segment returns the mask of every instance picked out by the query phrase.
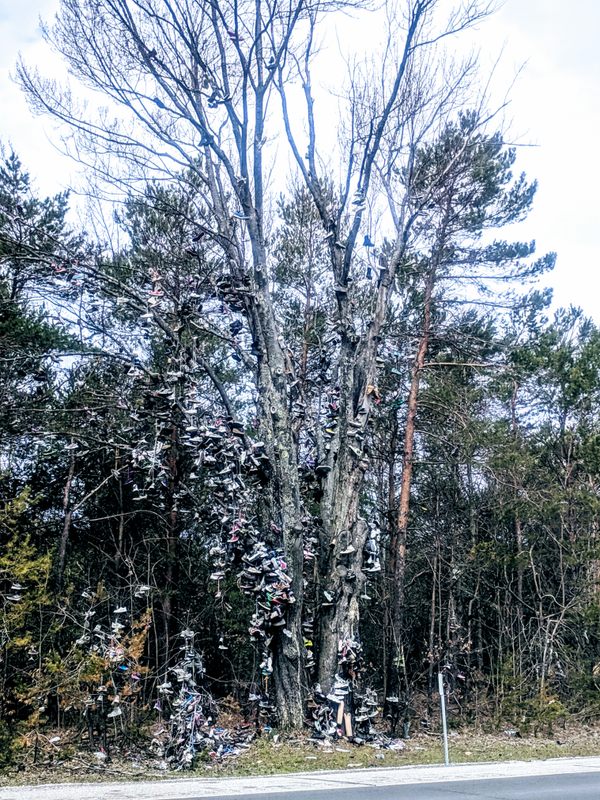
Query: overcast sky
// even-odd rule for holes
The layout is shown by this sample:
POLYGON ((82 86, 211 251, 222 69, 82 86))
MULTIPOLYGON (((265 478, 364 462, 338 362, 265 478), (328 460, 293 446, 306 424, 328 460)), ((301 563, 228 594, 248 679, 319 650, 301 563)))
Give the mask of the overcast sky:
MULTIPOLYGON (((600 245, 598 241, 600 218, 598 197, 600 183, 600 3, 595 0, 506 0, 502 8, 476 32, 476 42, 481 46, 483 58, 491 61, 504 46, 502 75, 510 76, 522 64, 526 64, 511 94, 511 137, 522 143, 537 146, 520 148, 518 165, 540 183, 533 211, 518 237, 537 240, 539 253, 554 249, 558 254, 558 264, 548 283, 554 287, 557 303, 580 305, 600 323, 600 245)), ((57 137, 49 120, 32 117, 18 88, 9 78, 20 50, 28 63, 52 66, 40 41, 38 16, 48 19, 57 5, 57 0, 0 0, 0 141, 12 145, 34 177, 41 191, 49 193, 68 185, 71 167, 50 144, 57 137)))

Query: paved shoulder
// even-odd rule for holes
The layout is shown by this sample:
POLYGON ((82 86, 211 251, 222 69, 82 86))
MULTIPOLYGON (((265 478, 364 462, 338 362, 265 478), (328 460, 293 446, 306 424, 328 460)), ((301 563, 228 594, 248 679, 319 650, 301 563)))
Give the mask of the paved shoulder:
MULTIPOLYGON (((466 784, 491 781, 495 783, 502 779, 521 779, 514 784, 535 789, 535 779, 547 776, 567 776, 562 781, 544 781, 548 789, 561 785, 562 794, 503 794, 478 793, 473 790, 466 797, 552 798, 580 799, 568 787, 575 783, 574 776, 582 777, 582 782, 594 787, 595 794, 581 794, 581 798, 600 798, 600 757, 588 757, 528 762, 508 762, 489 764, 470 764, 455 766, 406 767, 390 769, 365 769, 240 778, 200 778, 128 783, 82 784, 50 784, 39 786, 23 786, 0 789, 0 800, 134 800, 199 800, 203 798, 221 798, 261 794, 289 796, 290 792, 311 795, 315 792, 342 790, 341 797, 345 800, 352 800, 355 793, 357 800, 363 800, 366 788, 378 789, 373 794, 373 800, 387 800, 386 787, 412 787, 410 798, 449 798, 460 799, 460 783, 466 784), (427 785, 429 794, 417 789, 421 785, 427 785), (446 789, 452 783, 453 794, 449 795, 446 789)), ((396 790, 392 795, 399 800, 403 796, 396 790)))

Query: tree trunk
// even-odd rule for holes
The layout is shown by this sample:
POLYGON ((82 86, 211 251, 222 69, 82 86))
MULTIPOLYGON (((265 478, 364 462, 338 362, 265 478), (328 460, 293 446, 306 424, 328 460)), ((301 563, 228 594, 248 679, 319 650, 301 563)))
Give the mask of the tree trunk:
POLYGON ((64 576, 66 561, 66 553, 70 535, 72 516, 72 509, 70 503, 71 489, 74 476, 75 462, 75 456, 74 451, 70 451, 70 458, 69 469, 63 493, 63 527, 61 535, 57 557, 56 576, 56 585, 58 590, 61 591, 64 581, 64 576))
MULTIPOLYGON (((391 603, 392 623, 392 657, 396 662, 400 654, 403 629, 403 618, 409 512, 411 484, 412 480, 414 445, 420 381, 428 349, 431 331, 431 310, 432 296, 435 279, 435 269, 433 265, 427 275, 425 289, 423 311, 423 325, 413 366, 407 404, 407 412, 405 428, 398 514, 396 528, 391 539, 391 549, 394 566, 391 603)), ((397 675, 391 688, 394 693, 399 689, 397 675)))
MULTIPOLYGON (((394 664, 397 659, 397 649, 394 643, 393 621, 394 615, 392 603, 395 590, 395 582, 397 547, 395 545, 396 511, 395 482, 396 452, 398 433, 398 415, 396 410, 393 416, 392 429, 389 441, 388 483, 387 488, 387 506, 385 519, 387 532, 388 550, 385 566, 385 575, 383 601, 384 605, 384 626, 383 637, 385 652, 383 663, 383 690, 384 702, 388 695, 393 695, 391 683, 394 664)), ((392 725, 392 734, 395 730, 395 725, 392 725)), ((388 709, 392 714, 395 709, 388 709)))
MULTIPOLYGON (((267 500, 267 516, 275 530, 281 531, 280 535, 295 602, 287 606, 286 628, 292 637, 284 635, 280 629, 275 633, 272 647, 273 659, 273 679, 279 714, 280 723, 285 729, 302 727, 304 715, 304 651, 302 629, 303 583, 303 542, 302 507, 299 482, 297 449, 288 409, 287 372, 285 358, 277 336, 277 328, 270 302, 261 295, 257 299, 252 318, 252 328, 260 350, 258 373, 260 425, 271 467, 271 480, 267 500)), ((273 531, 264 531, 268 540, 273 537, 273 531)))
MULTIPOLYGON (((169 478, 165 494, 167 513, 165 537, 165 559, 164 582, 160 594, 160 613, 159 620, 161 631, 160 650, 157 654, 159 670, 167 670, 174 649, 173 644, 175 634, 176 611, 174 601, 178 594, 178 579, 179 521, 178 498, 181 482, 179 448, 179 433, 182 423, 181 415, 175 410, 170 419, 169 445, 166 455, 166 466, 169 478)), ((184 396, 184 387, 180 383, 174 388, 178 396, 184 396)))
MULTIPOLYGON (((364 520, 358 518, 350 528, 348 537, 339 537, 331 543, 330 552, 323 565, 321 574, 326 577, 326 589, 336 598, 333 606, 321 610, 319 615, 318 642, 318 668, 317 677, 323 691, 328 693, 338 669, 338 651, 340 640, 359 641, 359 597, 366 579, 362 571, 362 551, 369 531, 364 520), (348 542, 356 549, 352 556, 341 556, 340 551, 344 549, 348 542)), ((350 487, 345 494, 344 499, 351 510, 354 501, 358 499, 358 493, 350 487)), ((338 532, 345 529, 337 527, 338 532)))
POLYGON ((435 646, 436 605, 437 598, 438 580, 437 574, 438 566, 438 543, 436 540, 436 551, 432 567, 432 583, 430 607, 429 629, 428 636, 428 681, 427 685, 428 709, 428 717, 431 712, 431 703, 433 692, 433 682, 434 666, 436 661, 435 646))

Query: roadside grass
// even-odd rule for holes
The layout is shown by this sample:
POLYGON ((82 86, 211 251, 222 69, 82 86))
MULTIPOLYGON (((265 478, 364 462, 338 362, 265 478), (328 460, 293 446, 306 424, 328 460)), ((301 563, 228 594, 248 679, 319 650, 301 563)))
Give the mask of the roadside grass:
MULTIPOLYGON (((89 764, 89 754, 78 753, 72 758, 55 766, 45 765, 20 771, 8 770, 0 774, 0 786, 69 782, 156 780, 170 778, 251 776, 334 770, 347 770, 378 767, 394 767, 441 764, 443 760, 441 740, 435 735, 420 734, 405 742, 405 748, 400 751, 377 749, 366 745, 356 746, 342 741, 328 748, 304 738, 280 739, 276 743, 270 738, 255 740, 247 752, 219 763, 200 760, 193 770, 172 773, 125 758, 115 759, 108 765, 89 764)), ((600 755, 600 728, 582 726, 577 728, 573 726, 552 737, 534 736, 519 738, 505 735, 470 731, 452 733, 450 737, 450 759, 452 763, 486 762, 600 755)))
MULTIPOLYGON (((405 742, 405 749, 398 752, 374 748, 364 745, 358 747, 342 742, 332 748, 325 749, 306 740, 285 741, 275 744, 267 740, 260 740, 254 743, 251 750, 235 759, 213 766, 210 772, 221 775, 240 776, 379 767, 393 767, 440 764, 444 761, 441 741, 435 736, 421 735, 405 742)), ((600 755, 600 730, 589 729, 575 732, 561 731, 562 735, 555 738, 536 737, 514 738, 501 735, 469 732, 452 734, 450 738, 450 759, 452 763, 462 763, 546 759, 551 758, 600 755)), ((195 770, 202 775, 208 771, 195 770)))

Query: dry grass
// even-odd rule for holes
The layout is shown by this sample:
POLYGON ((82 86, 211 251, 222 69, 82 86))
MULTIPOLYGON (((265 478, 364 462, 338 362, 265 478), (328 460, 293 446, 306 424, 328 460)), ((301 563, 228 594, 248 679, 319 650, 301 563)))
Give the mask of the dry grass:
MULTIPOLYGON (((374 767, 391 767, 441 763, 443 756, 441 743, 437 736, 421 734, 405 743, 405 749, 398 752, 374 748, 367 745, 357 746, 342 741, 329 748, 310 742, 307 737, 280 740, 275 743, 270 737, 255 741, 246 753, 219 763, 199 763, 193 772, 175 773, 178 777, 243 776, 374 767)), ((450 734, 450 758, 453 763, 482 762, 510 760, 531 760, 564 757, 600 755, 600 727, 575 726, 562 730, 554 737, 533 737, 517 738, 502 734, 493 734, 470 731, 450 734)), ((88 755, 81 753, 68 760, 53 766, 41 766, 17 772, 9 771, 0 776, 0 786, 62 782, 87 782, 129 780, 152 780, 175 776, 157 768, 132 759, 114 759, 109 766, 90 764, 88 755)))
MULTIPOLYGON (((435 736, 420 735, 406 742, 404 751, 397 752, 374 748, 364 745, 359 747, 341 742, 329 750, 305 740, 297 739, 274 744, 269 741, 257 741, 249 752, 232 761, 213 767, 212 774, 241 775, 289 773, 304 771, 375 767, 391 767, 442 763, 443 752, 440 740, 435 736)), ((452 733, 450 739, 450 759, 454 763, 518 760, 531 760, 564 757, 600 755, 600 729, 587 728, 561 732, 556 738, 537 737, 513 738, 503 734, 487 734, 476 732, 452 733)))

